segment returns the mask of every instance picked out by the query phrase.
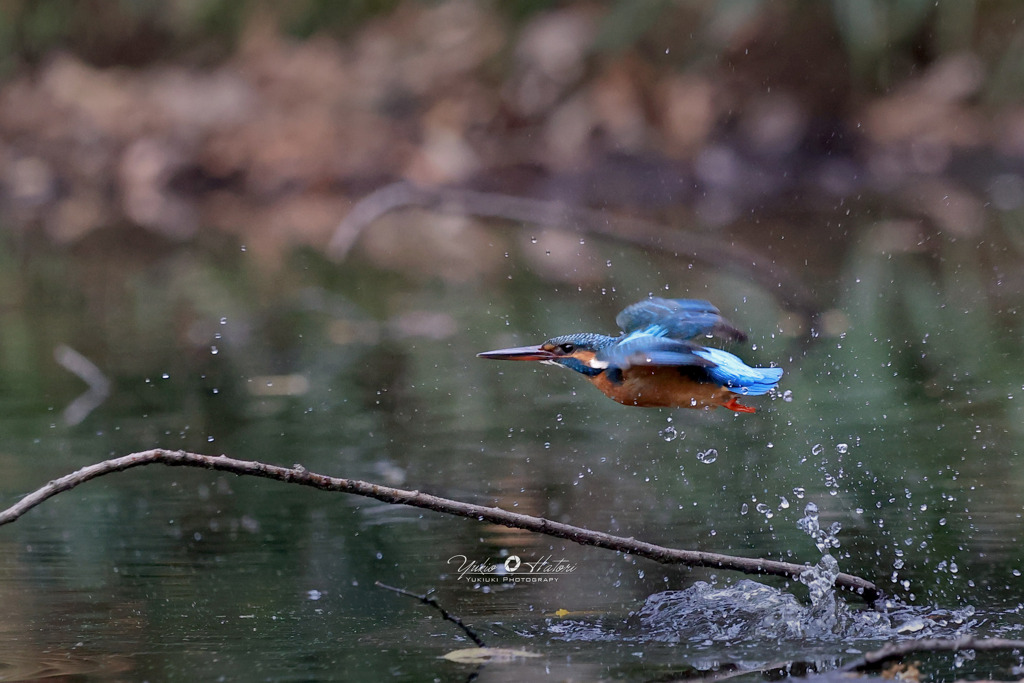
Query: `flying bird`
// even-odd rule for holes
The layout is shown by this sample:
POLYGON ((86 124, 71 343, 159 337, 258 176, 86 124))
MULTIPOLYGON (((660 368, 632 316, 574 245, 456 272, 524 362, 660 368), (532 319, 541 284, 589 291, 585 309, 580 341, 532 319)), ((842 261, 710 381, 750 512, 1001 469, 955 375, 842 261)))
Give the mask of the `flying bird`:
POLYGON ((626 307, 615 319, 622 333, 615 337, 592 333, 579 333, 554 337, 539 345, 495 350, 477 354, 482 358, 502 360, 536 361, 560 366, 580 373, 607 396, 621 404, 641 407, 724 408, 741 413, 754 413, 756 408, 738 403, 738 397, 763 395, 776 387, 783 373, 780 367, 750 367, 736 356, 721 349, 702 346, 692 340, 699 336, 712 336, 729 341, 745 341, 746 335, 726 321, 715 306, 705 300, 651 298, 626 307))

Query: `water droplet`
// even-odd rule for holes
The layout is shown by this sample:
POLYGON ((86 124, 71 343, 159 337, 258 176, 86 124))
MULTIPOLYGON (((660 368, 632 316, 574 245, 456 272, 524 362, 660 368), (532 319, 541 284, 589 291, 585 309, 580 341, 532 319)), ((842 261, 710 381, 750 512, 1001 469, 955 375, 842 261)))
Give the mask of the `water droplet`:
POLYGON ((794 495, 797 499, 803 499, 805 495, 806 491, 804 487, 794 487, 792 491, 794 495))
POLYGON ((811 450, 812 455, 818 456, 822 453, 824 449, 821 444, 815 444, 811 450))
POLYGON ((211 355, 217 355, 219 354, 219 350, 217 346, 215 345, 211 345, 210 350, 211 355))
POLYGON ((536 244, 538 241, 537 237, 536 236, 532 236, 530 237, 530 241, 532 244, 536 244))
POLYGON ((840 454, 846 454, 849 449, 848 443, 841 443, 836 445, 836 451, 840 454))
POLYGON ((820 527, 818 506, 812 502, 808 502, 805 507, 805 515, 797 523, 797 527, 811 537, 819 551, 827 555, 829 549, 841 547, 837 536, 843 527, 837 522, 833 522, 826 530, 820 527))
POLYGON ((784 496, 780 496, 779 510, 780 509, 787 509, 791 506, 789 502, 784 496))
POLYGON ((606 262, 606 266, 608 267, 612 267, 612 260, 608 259, 606 262))
POLYGON ((658 432, 661 437, 667 442, 673 441, 677 438, 678 434, 676 429, 673 425, 669 425, 663 429, 658 432))
POLYGON ((698 451, 697 455, 697 459, 701 462, 705 464, 709 464, 713 463, 717 460, 718 454, 717 449, 712 448, 705 451, 698 451))
POLYGON ((793 401, 793 395, 791 390, 787 390, 783 392, 782 397, 783 401, 788 403, 793 401))
POLYGON ((740 514, 742 515, 746 515, 749 511, 749 507, 747 503, 743 503, 741 506, 740 510, 740 514))

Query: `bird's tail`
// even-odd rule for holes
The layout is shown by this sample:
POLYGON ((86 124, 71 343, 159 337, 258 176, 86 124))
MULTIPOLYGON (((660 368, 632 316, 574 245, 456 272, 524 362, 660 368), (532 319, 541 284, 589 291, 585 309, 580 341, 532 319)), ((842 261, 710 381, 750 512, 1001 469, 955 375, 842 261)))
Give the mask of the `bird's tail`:
POLYGON ((709 348, 701 348, 694 351, 695 354, 713 363, 714 367, 708 367, 707 370, 712 379, 728 388, 732 392, 744 395, 762 395, 776 387, 783 374, 783 369, 776 367, 750 367, 735 355, 719 349, 709 348))

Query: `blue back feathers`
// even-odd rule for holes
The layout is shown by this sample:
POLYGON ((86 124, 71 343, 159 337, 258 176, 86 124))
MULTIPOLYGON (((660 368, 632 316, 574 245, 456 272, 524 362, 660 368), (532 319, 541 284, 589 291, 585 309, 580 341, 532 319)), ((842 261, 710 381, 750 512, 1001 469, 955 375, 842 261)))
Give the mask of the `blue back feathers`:
POLYGON ((616 318, 616 323, 625 334, 654 327, 660 328, 661 332, 659 336, 665 336, 680 340, 687 340, 702 335, 712 335, 731 341, 745 341, 746 335, 721 317, 719 310, 709 302, 704 300, 651 298, 631 305, 620 312, 616 318))
POLYGON ((781 367, 751 368, 735 355, 719 349, 704 347, 690 340, 697 336, 712 335, 732 341, 743 341, 747 337, 722 317, 718 309, 709 302, 702 300, 652 298, 629 306, 617 315, 616 322, 624 332, 618 339, 601 336, 601 343, 591 348, 597 352, 595 361, 621 371, 633 366, 690 366, 704 368, 710 380, 729 388, 734 393, 748 395, 763 395, 777 385, 783 373, 781 367))

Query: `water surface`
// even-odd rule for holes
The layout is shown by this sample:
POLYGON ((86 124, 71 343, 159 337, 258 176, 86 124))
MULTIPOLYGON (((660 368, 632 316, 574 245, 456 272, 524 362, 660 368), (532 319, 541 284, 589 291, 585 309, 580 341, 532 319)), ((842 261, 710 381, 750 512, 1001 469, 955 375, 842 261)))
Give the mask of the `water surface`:
MULTIPOLYGON (((1023 478, 1013 464, 1020 454, 1024 361, 1020 350, 1022 293, 1016 243, 995 227, 976 239, 934 234, 926 251, 898 239, 869 211, 839 232, 832 250, 805 238, 817 223, 771 228, 756 243, 777 266, 788 268, 811 292, 820 317, 812 319, 734 268, 572 234, 558 241, 531 238, 530 226, 473 225, 489 237, 481 273, 452 273, 440 262, 393 269, 357 250, 340 264, 306 251, 274 264, 260 262, 240 244, 169 245, 104 232, 74 250, 9 241, 0 260, 0 456, 3 505, 56 477, 101 459, 158 446, 229 455, 430 492, 671 546, 816 564, 823 554, 797 525, 809 502, 818 506, 822 525, 840 524, 833 554, 842 570, 876 581, 894 598, 888 613, 859 616, 859 600, 843 595, 830 613, 811 613, 808 589, 796 582, 674 567, 468 520, 220 473, 153 466, 107 477, 61 495, 0 530, 0 592, 8 608, 0 640, 0 679, 64 675, 99 680, 223 679, 229 680, 466 678, 475 669, 440 657, 471 642, 429 607, 374 586, 375 581, 435 596, 493 646, 528 649, 540 658, 481 667, 481 678, 544 676, 636 680, 719 671, 824 672, 895 637, 968 633, 1020 638, 1023 478), (475 353, 577 331, 613 333, 615 312, 648 295, 711 298, 751 339, 734 350, 748 360, 787 369, 779 393, 749 400, 758 413, 628 409, 607 400, 573 374, 544 366, 480 361, 475 353), (501 562, 509 556, 562 559, 576 568, 556 582, 492 586, 458 577, 452 556, 501 562), (74 425, 63 412, 86 386, 53 359, 62 344, 93 361, 110 381, 109 397, 74 425), (705 586, 699 602, 706 624, 644 618, 655 595, 705 586), (720 603, 754 595, 757 618, 713 609, 707 595, 720 603), (764 619, 802 629, 752 627, 764 619)), ((999 676, 1019 675, 1019 657, 983 655, 975 662, 939 657, 935 666, 952 680, 975 668, 999 676)), ((423 238, 438 239, 420 214, 396 214, 423 238)), ((750 227, 718 235, 725 242, 748 240, 750 227)))

